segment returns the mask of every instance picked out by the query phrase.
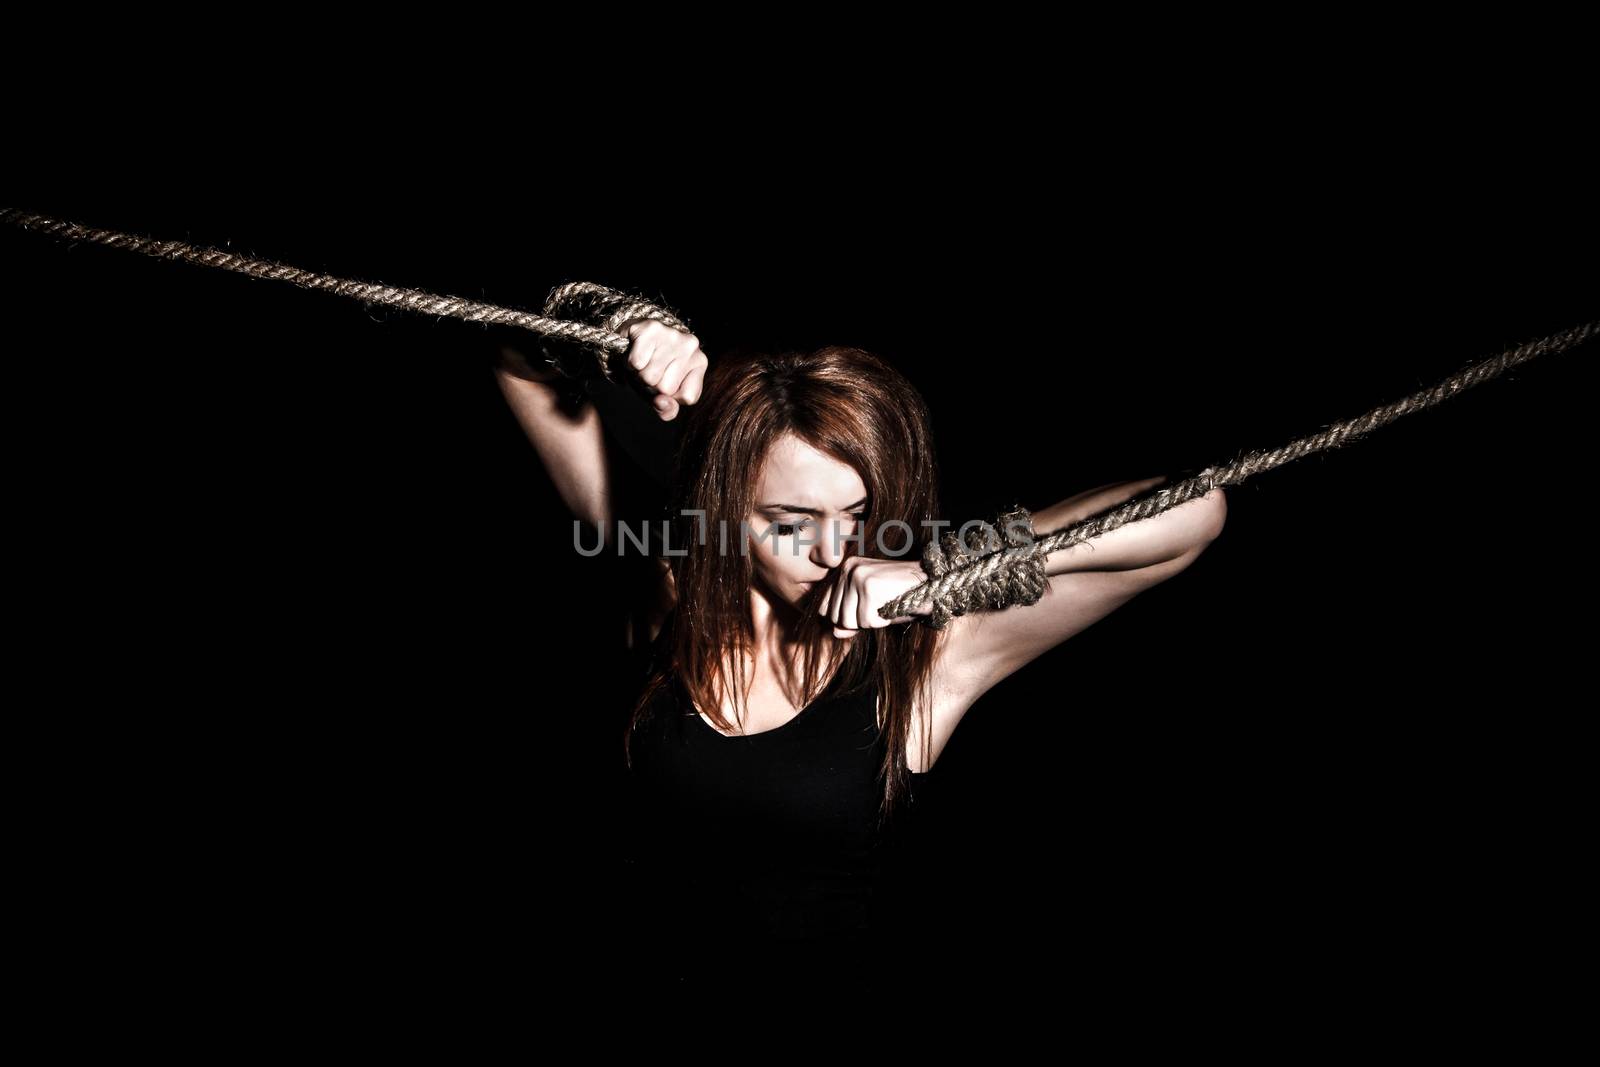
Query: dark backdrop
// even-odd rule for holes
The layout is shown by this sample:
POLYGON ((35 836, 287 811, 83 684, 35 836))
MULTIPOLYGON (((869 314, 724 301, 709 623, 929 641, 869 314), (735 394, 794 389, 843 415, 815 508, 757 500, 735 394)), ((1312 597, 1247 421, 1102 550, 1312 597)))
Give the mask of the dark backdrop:
MULTIPOLYGON (((570 522, 489 376, 493 331, 131 253, 1 232, 17 384, 19 531, 37 537, 19 568, 43 586, 28 638, 63 658, 48 706, 70 724, 39 743, 40 763, 59 769, 114 869, 189 916, 215 915, 215 938, 434 979, 506 966, 529 977, 628 976, 628 924, 650 920, 650 904, 616 892, 619 677, 610 647, 618 570, 572 552, 570 522)), ((1591 345, 1535 362, 1338 452, 1317 455, 1230 490, 1227 531, 1194 566, 1029 666, 972 707, 937 766, 937 797, 907 875, 907 976, 985 986, 1093 979, 1098 990, 1225 980, 1264 996, 1343 964, 1399 991, 1422 970, 1446 972, 1559 916, 1589 794, 1583 736, 1588 527, 1564 500, 1585 485, 1591 345)), ((1490 223, 1407 192, 1361 207, 1232 192, 1069 201, 1045 177, 923 204, 886 185, 827 200, 655 196, 624 213, 577 193, 478 203, 448 212, 190 200, 156 207, 43 197, 11 205, 80 222, 244 251, 315 270, 536 309, 553 284, 581 278, 659 296, 688 316, 710 357, 735 345, 859 344, 893 359, 930 401, 952 517, 980 517, 1016 500, 1036 510, 1093 484, 1197 468, 1282 442, 1432 383, 1474 360, 1597 317, 1595 269, 1569 252, 1565 222, 1519 209, 1490 223)))

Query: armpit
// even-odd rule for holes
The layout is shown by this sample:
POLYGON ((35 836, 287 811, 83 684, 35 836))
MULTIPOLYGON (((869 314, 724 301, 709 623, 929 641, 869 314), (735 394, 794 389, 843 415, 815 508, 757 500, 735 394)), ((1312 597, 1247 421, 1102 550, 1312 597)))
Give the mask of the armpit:
POLYGON ((652 563, 653 576, 639 605, 629 612, 625 638, 626 647, 631 651, 643 644, 655 641, 667 616, 677 603, 675 580, 669 564, 665 559, 656 558, 652 563))

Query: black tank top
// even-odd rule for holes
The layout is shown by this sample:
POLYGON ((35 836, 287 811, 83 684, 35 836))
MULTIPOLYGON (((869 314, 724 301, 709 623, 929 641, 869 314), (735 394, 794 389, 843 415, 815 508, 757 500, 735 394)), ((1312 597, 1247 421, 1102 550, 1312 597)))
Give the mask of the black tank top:
MULTIPOLYGON (((794 962, 840 961, 840 952, 870 958, 875 934, 895 935, 878 891, 893 832, 879 825, 880 769, 886 743, 875 720, 878 686, 875 676, 846 694, 837 675, 817 698, 779 728, 732 737, 718 732, 696 711, 676 673, 654 696, 648 716, 631 738, 634 855, 647 908, 651 951, 681 966, 708 958, 766 961, 786 954, 794 962)), ((917 773, 914 787, 927 777, 917 773)))

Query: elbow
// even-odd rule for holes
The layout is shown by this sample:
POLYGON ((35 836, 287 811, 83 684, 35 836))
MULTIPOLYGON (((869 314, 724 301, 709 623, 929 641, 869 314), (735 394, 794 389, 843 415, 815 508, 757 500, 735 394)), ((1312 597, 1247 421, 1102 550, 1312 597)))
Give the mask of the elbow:
POLYGON ((1223 487, 1215 487, 1206 493, 1201 499, 1207 503, 1210 512, 1206 529, 1205 543, 1209 543, 1220 536, 1226 523, 1228 507, 1223 487))
POLYGON ((1219 487, 1211 490, 1196 500, 1186 503, 1183 507, 1196 506, 1196 511, 1183 528, 1180 555, 1189 558, 1196 558, 1210 546, 1221 534, 1227 519, 1227 505, 1223 490, 1219 487))
POLYGON ((507 345, 502 345, 491 361, 491 367, 495 377, 505 389, 507 382, 514 381, 549 384, 557 381, 562 377, 554 368, 544 362, 536 362, 521 350, 507 345))
POLYGON ((1185 516, 1180 520, 1175 518, 1173 527, 1164 542, 1163 563, 1176 563, 1179 571, 1199 558, 1220 535, 1226 521, 1227 505, 1221 488, 1214 488, 1201 497, 1186 502, 1167 514, 1185 516))

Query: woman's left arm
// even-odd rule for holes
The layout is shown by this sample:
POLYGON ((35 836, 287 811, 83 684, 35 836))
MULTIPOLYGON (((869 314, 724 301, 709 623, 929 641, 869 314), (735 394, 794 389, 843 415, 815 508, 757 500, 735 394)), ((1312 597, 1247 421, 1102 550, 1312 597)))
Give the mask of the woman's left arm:
MULTIPOLYGON (((1217 488, 1202 496, 1144 520, 1128 524, 1095 539, 1052 552, 1045 558, 1045 574, 1053 576, 1079 571, 1139 569, 1171 561, 1203 547, 1220 534, 1226 518, 1226 504, 1223 489, 1217 488)), ((1112 484, 1085 491, 1031 515, 1036 538, 1042 538, 1142 495, 1167 480, 1164 475, 1151 478, 1112 484)))
MULTIPOLYGON (((1203 496, 1082 543, 1046 555, 1047 590, 1038 602, 997 611, 975 611, 951 620, 939 655, 948 677, 963 679, 971 700, 1040 655, 1095 623, 1140 593, 1184 571, 1223 530, 1227 509, 1223 490, 1217 487, 1203 496)), ((1044 537, 1137 497, 1167 479, 1157 477, 1102 486, 1070 497, 1031 515, 1036 538, 1044 537)))

